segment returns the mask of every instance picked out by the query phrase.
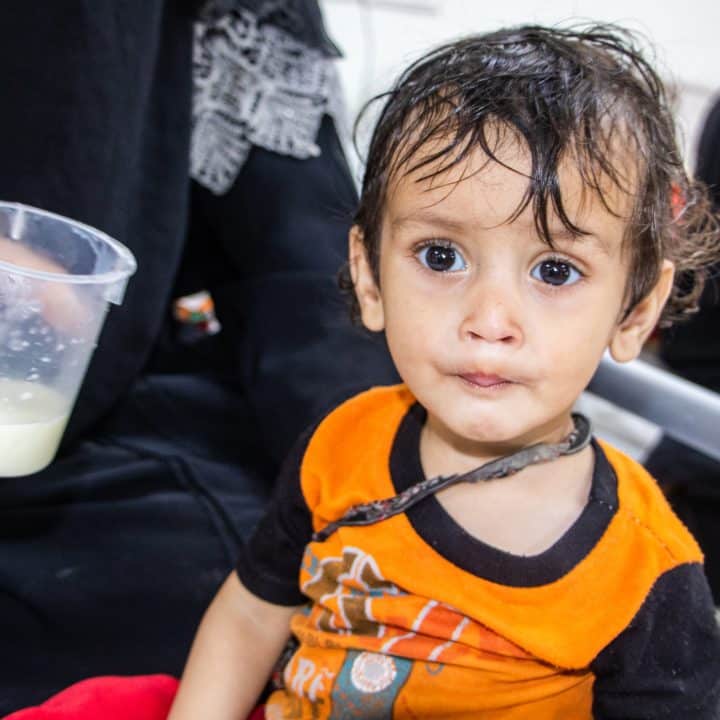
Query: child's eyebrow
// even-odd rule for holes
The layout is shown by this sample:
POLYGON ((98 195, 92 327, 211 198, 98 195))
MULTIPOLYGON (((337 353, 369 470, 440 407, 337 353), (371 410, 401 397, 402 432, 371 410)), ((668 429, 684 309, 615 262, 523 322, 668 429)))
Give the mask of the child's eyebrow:
POLYGON ((393 219, 391 223, 393 229, 401 228, 407 225, 419 224, 436 226, 452 231, 461 232, 471 227, 471 223, 465 222, 430 209, 423 209, 393 219))
MULTIPOLYGON (((450 232, 461 233, 472 230, 474 223, 470 221, 463 221, 431 209, 422 209, 393 219, 390 224, 394 230, 401 229, 408 225, 422 225, 429 226, 450 232)), ((609 254, 609 247, 602 237, 592 232, 581 234, 571 231, 568 227, 550 227, 551 238, 553 242, 577 242, 592 245, 605 254, 609 254)), ((528 231, 538 233, 535 224, 531 222, 528 226, 528 231)))
POLYGON ((551 238, 553 242, 562 242, 566 243, 573 242, 578 242, 585 245, 591 245, 606 255, 610 255, 610 249, 607 242, 600 236, 592 232, 587 232, 582 234, 574 232, 567 228, 564 227, 560 228, 550 228, 551 238))

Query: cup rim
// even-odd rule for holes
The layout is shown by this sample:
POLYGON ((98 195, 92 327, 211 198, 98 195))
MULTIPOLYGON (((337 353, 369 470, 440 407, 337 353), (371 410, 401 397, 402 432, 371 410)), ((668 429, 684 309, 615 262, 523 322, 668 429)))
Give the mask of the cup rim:
POLYGON ((75 284, 88 284, 109 285, 128 278, 137 270, 137 263, 132 253, 127 247, 104 232, 90 225, 75 220, 66 216, 22 203, 7 201, 0 201, 0 211, 8 209, 27 212, 29 214, 59 220, 74 227, 92 234, 108 244, 124 263, 124 267, 97 274, 81 274, 57 273, 27 268, 0 259, 0 269, 32 278, 75 284))

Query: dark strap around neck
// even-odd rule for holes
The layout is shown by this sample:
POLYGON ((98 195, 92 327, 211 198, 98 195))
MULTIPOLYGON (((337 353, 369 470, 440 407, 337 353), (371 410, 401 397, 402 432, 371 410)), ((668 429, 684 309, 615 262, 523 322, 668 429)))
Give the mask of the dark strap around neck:
POLYGON ((339 519, 330 523, 313 535, 312 541, 324 541, 340 527, 347 526, 364 526, 377 523, 404 512, 427 497, 453 485, 465 482, 471 483, 510 476, 530 465, 552 461, 562 456, 577 453, 589 444, 591 436, 591 426, 589 421, 584 415, 572 414, 574 429, 558 444, 540 443, 522 449, 509 455, 493 460, 465 473, 446 476, 438 476, 424 480, 391 497, 353 506, 339 519))

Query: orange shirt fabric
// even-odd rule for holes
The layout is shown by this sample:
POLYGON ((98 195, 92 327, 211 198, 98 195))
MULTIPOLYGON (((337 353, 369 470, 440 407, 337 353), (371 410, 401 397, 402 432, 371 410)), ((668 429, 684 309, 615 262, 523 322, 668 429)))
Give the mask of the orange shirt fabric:
MULTIPOLYGON (((634 461, 607 445, 595 445, 597 473, 587 510, 557 545, 539 556, 524 559, 496 550, 467 535, 427 499, 417 509, 362 527, 341 526, 323 542, 311 541, 310 534, 341 518, 351 506, 397 495, 399 476, 409 471, 406 482, 422 479, 417 449, 423 412, 403 385, 364 392, 329 413, 282 472, 286 482, 297 484, 291 513, 272 507, 241 555, 237 573, 249 589, 269 601, 295 605, 302 596, 310 603, 292 619, 291 629, 300 644, 283 671, 284 687, 273 692, 266 706, 267 719, 416 718, 575 720, 597 717, 676 717, 658 714, 670 708, 694 708, 692 718, 713 718, 720 702, 720 642, 702 569, 700 549, 669 507, 652 478, 634 461), (648 651, 657 617, 672 617, 687 611, 694 615, 678 621, 681 638, 664 631, 657 642, 691 645, 678 654, 671 646, 648 651), (300 558, 299 592, 283 593, 300 558), (604 476, 612 490, 598 490, 604 476), (702 655, 706 667, 696 668, 702 655)), ((278 498, 290 496, 280 487, 278 498)))

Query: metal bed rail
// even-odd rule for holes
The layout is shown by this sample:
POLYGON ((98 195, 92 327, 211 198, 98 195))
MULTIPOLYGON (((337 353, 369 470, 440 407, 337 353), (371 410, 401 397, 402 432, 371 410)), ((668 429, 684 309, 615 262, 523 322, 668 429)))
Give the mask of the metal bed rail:
POLYGON ((636 360, 626 364, 618 364, 606 355, 603 359, 588 388, 590 392, 661 427, 664 433, 720 462, 720 395, 642 360, 636 360))

